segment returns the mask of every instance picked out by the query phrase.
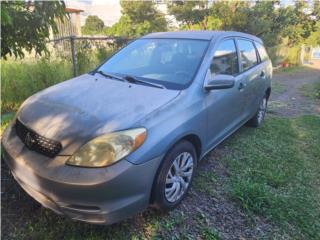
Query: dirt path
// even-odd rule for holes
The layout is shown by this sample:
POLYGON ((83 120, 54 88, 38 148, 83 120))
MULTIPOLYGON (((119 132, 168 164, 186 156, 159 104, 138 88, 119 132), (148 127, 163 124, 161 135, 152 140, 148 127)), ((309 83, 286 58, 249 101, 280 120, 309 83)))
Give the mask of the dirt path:
POLYGON ((303 96, 301 92, 301 87, 305 84, 311 84, 320 81, 320 61, 314 63, 311 67, 307 67, 302 69, 297 72, 285 73, 275 73, 273 80, 273 88, 271 97, 269 103, 269 112, 273 113, 277 115, 290 117, 303 114, 315 114, 320 115, 320 101, 303 96))

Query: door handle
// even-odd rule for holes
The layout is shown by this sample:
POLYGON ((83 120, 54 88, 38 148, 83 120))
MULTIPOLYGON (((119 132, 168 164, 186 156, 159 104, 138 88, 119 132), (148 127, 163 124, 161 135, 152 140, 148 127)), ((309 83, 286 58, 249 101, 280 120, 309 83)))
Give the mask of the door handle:
POLYGON ((265 71, 261 71, 260 76, 262 79, 265 79, 266 77, 265 71))
POLYGON ((240 91, 244 89, 246 86, 247 85, 242 82, 240 82, 238 87, 238 91, 239 89, 240 91))

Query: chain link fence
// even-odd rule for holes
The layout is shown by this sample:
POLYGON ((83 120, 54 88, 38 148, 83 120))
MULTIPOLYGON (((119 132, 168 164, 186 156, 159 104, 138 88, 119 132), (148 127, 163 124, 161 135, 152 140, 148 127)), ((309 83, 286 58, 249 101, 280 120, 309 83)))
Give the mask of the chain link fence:
POLYGON ((106 59, 116 51, 128 43, 132 39, 98 36, 100 37, 72 36, 67 36, 59 38, 53 39, 49 41, 49 47, 52 57, 63 58, 61 59, 71 60, 72 66, 73 76, 76 76, 85 72, 95 67, 99 64, 106 59))

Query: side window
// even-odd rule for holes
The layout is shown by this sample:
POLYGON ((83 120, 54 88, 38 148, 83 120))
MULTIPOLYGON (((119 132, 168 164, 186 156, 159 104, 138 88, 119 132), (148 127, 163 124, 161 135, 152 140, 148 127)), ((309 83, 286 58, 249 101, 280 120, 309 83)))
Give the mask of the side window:
POLYGON ((239 39, 240 40, 237 40, 239 52, 240 52, 240 56, 241 62, 240 60, 242 67, 242 71, 244 71, 250 68, 258 63, 257 55, 256 50, 252 42, 251 41, 239 39))
POLYGON ((269 59, 268 55, 265 48, 262 44, 255 42, 256 47, 258 51, 261 61, 264 61, 269 59))
POLYGON ((236 48, 234 40, 230 39, 224 41, 220 43, 214 55, 210 68, 211 74, 218 74, 235 75, 240 72, 239 71, 238 60, 236 48))

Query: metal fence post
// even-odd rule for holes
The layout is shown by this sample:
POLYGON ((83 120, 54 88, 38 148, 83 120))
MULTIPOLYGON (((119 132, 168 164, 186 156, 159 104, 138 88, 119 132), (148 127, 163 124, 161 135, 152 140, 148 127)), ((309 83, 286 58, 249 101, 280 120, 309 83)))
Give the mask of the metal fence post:
POLYGON ((76 77, 77 75, 76 57, 75 52, 75 46, 74 42, 75 40, 75 36, 70 36, 71 51, 72 57, 73 72, 73 76, 76 77))

